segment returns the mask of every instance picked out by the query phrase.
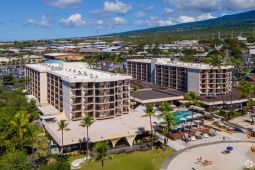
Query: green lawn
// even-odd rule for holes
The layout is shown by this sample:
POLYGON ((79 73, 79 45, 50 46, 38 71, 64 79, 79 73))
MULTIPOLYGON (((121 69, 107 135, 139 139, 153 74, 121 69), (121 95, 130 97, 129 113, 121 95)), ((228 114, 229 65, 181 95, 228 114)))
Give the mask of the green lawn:
MULTIPOLYGON (((165 151, 160 150, 162 149, 154 149, 150 151, 142 152, 136 152, 128 154, 124 154, 114 155, 112 160, 107 160, 104 162, 105 166, 104 165, 104 170, 158 170, 162 164, 164 160, 165 160, 174 153, 174 149, 169 148, 165 151)), ((101 170, 101 162, 92 162, 90 163, 82 166, 80 170, 101 170)), ((78 158, 80 157, 71 157, 70 160, 71 161, 78 158)))

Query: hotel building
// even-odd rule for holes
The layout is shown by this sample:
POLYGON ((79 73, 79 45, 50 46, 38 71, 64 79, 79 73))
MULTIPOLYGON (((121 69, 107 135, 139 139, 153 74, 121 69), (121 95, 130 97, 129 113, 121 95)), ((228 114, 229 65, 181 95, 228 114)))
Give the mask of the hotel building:
POLYGON ((68 120, 80 120, 84 115, 88 115, 98 120, 99 119, 113 118, 124 114, 128 114, 130 109, 129 103, 130 93, 130 82, 131 76, 117 74, 104 72, 88 68, 86 63, 60 63, 58 64, 34 64, 26 65, 25 74, 31 81, 26 86, 26 90, 37 99, 41 106, 46 105, 51 105, 60 112, 64 113, 68 120))
POLYGON ((165 58, 154 58, 152 59, 133 59, 127 61, 128 65, 127 73, 137 80, 140 80, 150 82, 154 84, 163 86, 186 92, 194 92, 201 96, 205 96, 226 94, 230 93, 232 89, 232 66, 224 66, 214 67, 210 65, 206 64, 190 63, 178 62, 174 62, 169 59, 165 58))

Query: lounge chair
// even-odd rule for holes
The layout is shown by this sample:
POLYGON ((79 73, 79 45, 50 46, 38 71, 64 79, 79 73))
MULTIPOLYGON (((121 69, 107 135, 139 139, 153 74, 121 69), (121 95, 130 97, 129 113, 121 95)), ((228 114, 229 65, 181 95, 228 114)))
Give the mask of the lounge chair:
POLYGON ((201 139, 202 137, 202 133, 200 131, 196 131, 195 133, 195 137, 198 139, 201 139))
POLYGON ((190 141, 191 139, 187 133, 184 133, 182 137, 182 139, 186 142, 190 141))
POLYGON ((210 136, 216 136, 216 131, 215 130, 211 128, 208 133, 210 136))
POLYGON ((191 141, 196 141, 197 140, 195 136, 191 136, 191 141))
POLYGON ((210 136, 206 133, 204 133, 202 134, 204 138, 208 138, 210 136))

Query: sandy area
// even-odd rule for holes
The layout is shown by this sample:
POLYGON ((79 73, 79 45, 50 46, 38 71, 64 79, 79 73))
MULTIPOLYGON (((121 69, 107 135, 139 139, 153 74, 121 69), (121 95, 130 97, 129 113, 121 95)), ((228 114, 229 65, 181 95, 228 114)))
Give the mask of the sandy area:
POLYGON ((251 143, 219 143, 221 144, 216 144, 194 148, 186 151, 177 156, 174 160, 173 159, 168 167, 168 170, 191 170, 193 166, 196 170, 241 170, 245 167, 244 166, 246 160, 252 160, 255 164, 255 152, 254 154, 250 151, 251 143), (204 166, 195 163, 200 156, 204 159, 202 160, 207 160, 212 161, 212 165, 204 166), (222 154, 221 151, 222 151, 228 146, 231 146, 235 149, 229 154, 222 154))

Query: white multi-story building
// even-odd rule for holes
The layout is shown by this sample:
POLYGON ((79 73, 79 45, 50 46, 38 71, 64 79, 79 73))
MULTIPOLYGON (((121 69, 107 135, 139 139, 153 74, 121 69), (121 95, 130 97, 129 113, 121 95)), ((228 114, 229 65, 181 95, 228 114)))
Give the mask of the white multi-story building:
POLYGON ((26 90, 36 98, 41 105, 49 104, 55 107, 59 112, 63 112, 68 119, 69 120, 79 120, 85 115, 89 115, 97 119, 113 118, 114 117, 129 113, 130 82, 131 76, 117 74, 105 72, 88 68, 86 63, 61 63, 57 64, 34 64, 26 65, 25 75, 31 80, 26 86, 26 90))
POLYGON ((230 93, 232 89, 232 66, 224 66, 214 67, 210 65, 206 64, 189 63, 179 62, 174 62, 169 59, 164 58, 152 59, 135 59, 127 61, 128 65, 128 74, 132 76, 133 78, 144 81, 151 82, 155 84, 179 90, 186 92, 194 92, 200 95, 217 95, 230 93))

